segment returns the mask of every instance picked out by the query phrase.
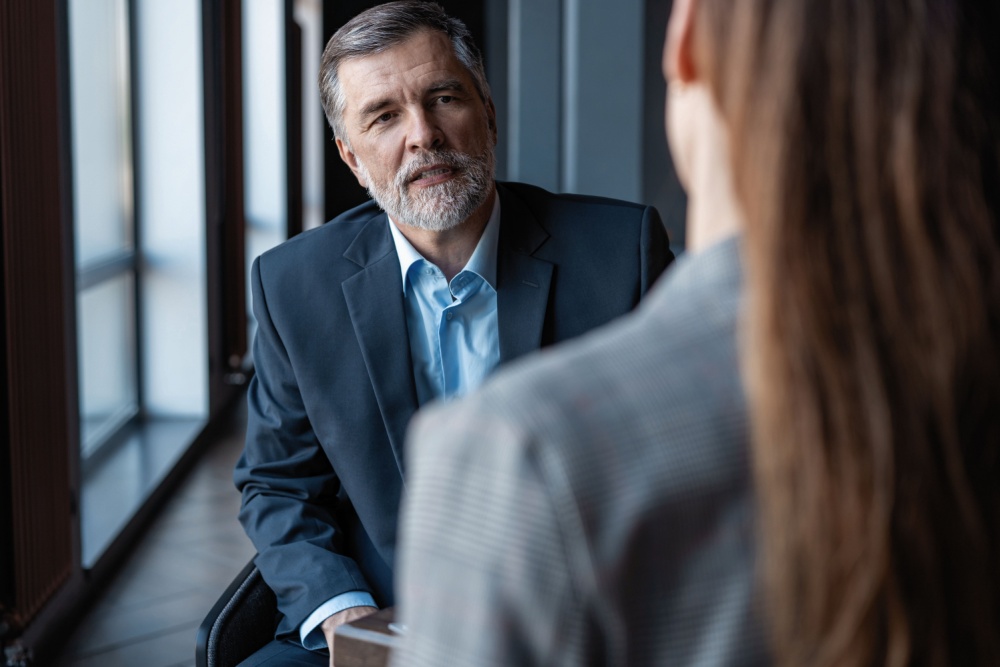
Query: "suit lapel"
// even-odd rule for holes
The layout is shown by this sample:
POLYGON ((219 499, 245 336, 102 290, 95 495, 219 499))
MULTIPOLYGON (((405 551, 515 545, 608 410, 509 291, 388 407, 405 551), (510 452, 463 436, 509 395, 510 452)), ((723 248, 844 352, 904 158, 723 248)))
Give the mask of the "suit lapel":
POLYGON ((386 216, 382 214, 371 220, 343 255, 363 267, 361 271, 342 283, 348 309, 401 476, 404 469, 403 447, 406 428, 417 407, 417 402, 403 301, 400 267, 390 235, 386 216))
MULTIPOLYGON (((369 222, 344 253, 344 257, 359 265, 361 270, 342 284, 348 309, 400 473, 404 472, 403 447, 407 425, 418 407, 405 316, 399 263, 384 214, 380 214, 369 222)), ((517 196, 498 183, 498 192, 501 199, 501 225, 497 267, 498 321, 501 364, 540 348, 551 286, 553 267, 551 263, 532 256, 550 236, 533 214, 517 196)))
POLYGON ((549 298, 553 266, 550 262, 533 257, 533 253, 549 238, 549 234, 522 201, 502 185, 497 184, 501 203, 501 222, 497 272, 498 325, 501 363, 505 363, 541 347, 546 310, 549 298))

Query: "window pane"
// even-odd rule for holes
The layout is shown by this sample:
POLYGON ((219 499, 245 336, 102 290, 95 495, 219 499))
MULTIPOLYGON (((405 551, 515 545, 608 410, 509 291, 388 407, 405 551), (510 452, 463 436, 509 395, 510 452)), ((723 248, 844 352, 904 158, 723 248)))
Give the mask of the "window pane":
POLYGON ((136 412, 138 403, 136 386, 135 347, 134 279, 130 273, 125 273, 81 292, 78 297, 78 341, 80 376, 81 438, 84 458, 91 453, 119 426, 136 412))
POLYGON ((129 109, 129 71, 126 0, 69 0, 70 41, 76 260, 79 268, 94 260, 132 247, 131 123, 129 109))
POLYGON ((141 149, 136 170, 142 205, 139 224, 142 262, 140 281, 144 416, 153 418, 202 417, 208 412, 208 322, 206 259, 204 116, 201 4, 198 0, 145 0, 135 6, 135 65, 137 72, 137 124, 141 149))
MULTIPOLYGON (((243 6, 243 62, 245 219, 246 268, 248 275, 254 258, 285 239, 287 229, 286 208, 285 82, 284 61, 284 0, 260 0, 243 6)), ((248 308, 248 337, 253 338, 256 324, 250 309, 250 281, 249 274, 246 281, 248 308)))
POLYGON ((323 112, 317 83, 319 74, 320 55, 324 48, 322 24, 323 20, 323 0, 294 0, 294 20, 302 29, 301 76, 301 87, 303 171, 303 230, 320 226, 324 221, 324 144, 332 140, 323 112))

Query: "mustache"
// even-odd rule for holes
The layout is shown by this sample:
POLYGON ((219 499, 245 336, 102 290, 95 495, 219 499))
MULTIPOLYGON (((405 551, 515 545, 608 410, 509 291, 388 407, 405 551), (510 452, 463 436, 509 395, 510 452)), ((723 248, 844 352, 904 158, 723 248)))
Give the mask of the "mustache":
POLYGON ((416 177, 420 171, 435 165, 443 165, 458 171, 468 169, 476 163, 474 158, 461 152, 448 149, 437 149, 424 152, 398 171, 395 179, 397 187, 403 188, 416 177))

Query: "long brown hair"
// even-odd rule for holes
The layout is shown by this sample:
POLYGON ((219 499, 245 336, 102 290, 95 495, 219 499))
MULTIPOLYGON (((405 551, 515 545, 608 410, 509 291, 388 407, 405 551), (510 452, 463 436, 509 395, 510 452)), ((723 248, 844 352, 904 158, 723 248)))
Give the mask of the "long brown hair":
POLYGON ((754 463, 761 514, 762 562, 775 655, 783 665, 1000 665, 1000 244, 998 238, 1000 207, 1000 3, 981 0, 700 0, 695 49, 732 135, 734 174, 745 215, 749 300, 745 354, 754 428, 754 463))

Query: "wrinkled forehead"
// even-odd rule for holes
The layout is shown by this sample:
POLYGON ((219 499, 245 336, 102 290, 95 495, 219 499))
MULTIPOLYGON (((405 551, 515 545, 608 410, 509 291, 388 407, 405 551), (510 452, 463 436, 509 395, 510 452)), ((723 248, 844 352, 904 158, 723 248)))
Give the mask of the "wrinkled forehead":
POLYGON ((347 58, 338 65, 338 73, 344 100, 345 111, 363 106, 366 99, 388 95, 406 97, 419 95, 440 85, 442 81, 457 81, 474 93, 478 90, 473 75, 457 56, 447 35, 438 31, 423 30, 379 52, 347 58))

